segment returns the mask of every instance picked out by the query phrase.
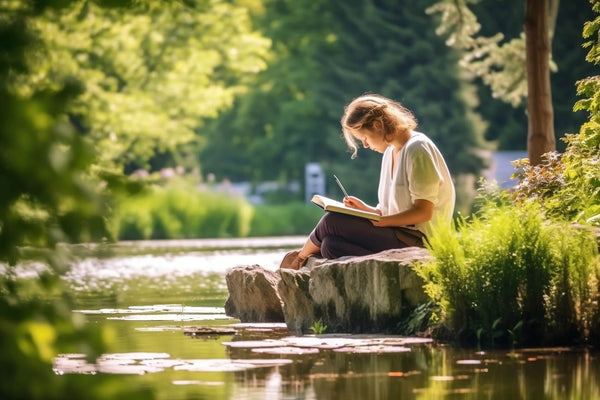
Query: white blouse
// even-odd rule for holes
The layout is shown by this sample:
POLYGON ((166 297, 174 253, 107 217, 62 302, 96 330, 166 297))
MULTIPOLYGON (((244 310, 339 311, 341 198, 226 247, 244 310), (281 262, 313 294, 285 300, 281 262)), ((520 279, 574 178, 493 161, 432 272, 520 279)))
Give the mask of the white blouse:
POLYGON ((410 209, 416 200, 421 199, 428 200, 434 204, 433 216, 430 221, 415 225, 415 228, 427 235, 431 235, 435 224, 440 223, 451 224, 455 202, 455 191, 451 176, 444 159, 437 147, 427 136, 419 132, 412 132, 412 136, 405 144, 399 154, 397 163, 392 171, 394 146, 389 146, 383 154, 378 193, 378 207, 383 216, 393 215, 410 209))

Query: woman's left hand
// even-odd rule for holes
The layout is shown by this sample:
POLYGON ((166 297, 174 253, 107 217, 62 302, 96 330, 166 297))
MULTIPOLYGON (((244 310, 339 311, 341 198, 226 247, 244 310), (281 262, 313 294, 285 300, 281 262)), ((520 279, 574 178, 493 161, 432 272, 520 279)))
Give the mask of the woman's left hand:
POLYGON ((371 224, 378 227, 383 227, 387 226, 384 219, 385 218, 387 217, 381 217, 378 221, 374 220, 370 220, 371 224))

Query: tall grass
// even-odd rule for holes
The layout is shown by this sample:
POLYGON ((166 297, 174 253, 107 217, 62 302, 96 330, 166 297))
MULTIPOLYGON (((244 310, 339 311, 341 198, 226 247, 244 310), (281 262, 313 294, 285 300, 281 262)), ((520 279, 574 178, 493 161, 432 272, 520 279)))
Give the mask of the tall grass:
POLYGON ((429 247, 435 259, 417 271, 424 278, 426 291, 440 307, 443 325, 464 342, 488 346, 497 345, 543 345, 567 343, 586 340, 595 328, 591 322, 598 317, 598 253, 596 240, 589 231, 564 223, 545 221, 538 205, 531 202, 519 208, 507 203, 487 202, 477 216, 468 221, 464 219, 458 221, 455 229, 438 232, 430 238, 429 247))
POLYGON ((293 203, 255 206, 254 218, 252 220, 250 232, 250 236, 269 236, 292 235, 308 235, 314 227, 323 214, 323 210, 309 203, 297 202, 293 203))
POLYGON ((225 193, 209 191, 200 191, 190 184, 180 183, 163 186, 153 186, 143 193, 136 196, 119 199, 109 223, 113 237, 119 240, 214 238, 261 236, 308 235, 324 212, 310 203, 296 202, 284 204, 261 205, 253 206, 243 198, 225 193))
POLYGON ((121 240, 160 239, 203 238, 243 237, 248 235, 253 214, 253 207, 242 198, 209 191, 200 191, 191 186, 181 186, 171 185, 164 187, 153 187, 138 196, 121 199, 117 205, 111 221, 113 236, 121 240))

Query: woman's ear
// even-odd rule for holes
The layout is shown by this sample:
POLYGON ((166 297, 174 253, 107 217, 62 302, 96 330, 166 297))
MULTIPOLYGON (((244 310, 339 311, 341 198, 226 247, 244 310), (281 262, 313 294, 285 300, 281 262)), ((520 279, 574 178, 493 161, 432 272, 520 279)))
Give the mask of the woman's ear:
POLYGON ((383 125, 381 121, 378 120, 374 120, 372 124, 372 131, 383 133, 383 125))

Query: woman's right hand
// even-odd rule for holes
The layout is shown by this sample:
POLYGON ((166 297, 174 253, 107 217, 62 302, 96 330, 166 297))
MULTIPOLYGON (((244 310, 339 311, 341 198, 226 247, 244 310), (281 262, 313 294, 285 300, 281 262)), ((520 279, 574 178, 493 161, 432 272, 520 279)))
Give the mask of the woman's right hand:
POLYGON ((361 210, 368 210, 368 208, 364 202, 356 197, 352 196, 348 196, 343 199, 343 202, 345 206, 361 210))

